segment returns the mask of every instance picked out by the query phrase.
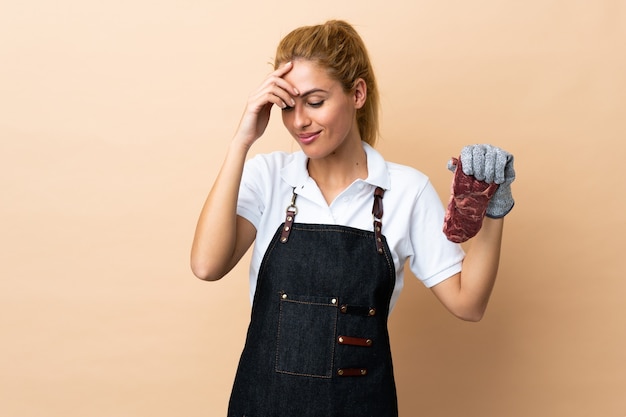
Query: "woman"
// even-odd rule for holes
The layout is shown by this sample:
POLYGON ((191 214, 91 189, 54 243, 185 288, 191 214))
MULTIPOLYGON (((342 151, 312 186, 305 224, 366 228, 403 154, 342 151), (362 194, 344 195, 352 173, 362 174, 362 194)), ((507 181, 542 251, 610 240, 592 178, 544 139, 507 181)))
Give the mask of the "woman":
POLYGON ((255 240, 250 271, 250 287, 253 304, 251 322, 233 387, 228 417, 311 416, 397 416, 397 404, 386 318, 402 289, 404 261, 451 313, 465 320, 479 321, 485 310, 497 273, 504 215, 513 207, 509 184, 514 179, 510 154, 489 145, 476 145, 464 148, 461 157, 463 172, 484 181, 502 183, 488 205, 486 217, 466 256, 460 246, 447 240, 442 231, 444 209, 427 177, 413 168, 387 162, 372 148, 378 133, 378 91, 364 43, 354 29, 344 21, 330 21, 321 25, 298 28, 286 36, 278 46, 274 70, 251 96, 217 178, 201 212, 192 246, 191 265, 195 276, 210 281, 221 279, 234 267, 255 240), (283 124, 301 147, 301 152, 258 155, 245 163, 251 145, 264 134, 273 105, 282 109, 283 124))

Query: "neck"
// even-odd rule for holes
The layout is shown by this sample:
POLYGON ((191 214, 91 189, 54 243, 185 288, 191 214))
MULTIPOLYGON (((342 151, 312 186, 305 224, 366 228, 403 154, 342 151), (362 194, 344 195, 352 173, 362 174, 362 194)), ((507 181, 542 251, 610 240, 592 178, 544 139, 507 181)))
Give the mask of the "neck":
POLYGON ((321 159, 308 160, 308 169, 310 177, 314 179, 329 205, 337 195, 338 195, 357 179, 366 179, 368 175, 367 162, 366 154, 359 139, 355 145, 321 159))

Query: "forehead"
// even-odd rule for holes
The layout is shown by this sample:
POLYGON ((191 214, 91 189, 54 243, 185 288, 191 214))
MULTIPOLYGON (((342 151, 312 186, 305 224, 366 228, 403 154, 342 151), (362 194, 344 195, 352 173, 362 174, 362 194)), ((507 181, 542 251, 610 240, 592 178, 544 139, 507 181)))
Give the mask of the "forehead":
POLYGON ((321 89, 329 91, 339 86, 339 82, 330 76, 325 68, 314 62, 307 60, 298 59, 293 61, 293 67, 288 73, 284 75, 284 79, 286 80, 301 92, 304 92, 313 89, 321 89))

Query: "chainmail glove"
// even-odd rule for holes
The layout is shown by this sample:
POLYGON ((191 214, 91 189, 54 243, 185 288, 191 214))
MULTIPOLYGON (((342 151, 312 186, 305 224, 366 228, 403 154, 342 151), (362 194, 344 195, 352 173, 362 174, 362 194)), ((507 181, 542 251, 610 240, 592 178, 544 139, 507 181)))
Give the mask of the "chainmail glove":
MULTIPOLYGON (((511 183, 515 180, 514 160, 513 155, 502 149, 488 144, 477 144, 464 147, 461 152, 460 157, 464 174, 474 176, 477 180, 489 183, 494 183, 498 184, 498 188, 489 201, 486 211, 486 216, 492 218, 501 218, 510 212, 514 205, 514 201, 511 189, 511 183)), ((448 167, 453 172, 455 167, 449 162, 448 167)))

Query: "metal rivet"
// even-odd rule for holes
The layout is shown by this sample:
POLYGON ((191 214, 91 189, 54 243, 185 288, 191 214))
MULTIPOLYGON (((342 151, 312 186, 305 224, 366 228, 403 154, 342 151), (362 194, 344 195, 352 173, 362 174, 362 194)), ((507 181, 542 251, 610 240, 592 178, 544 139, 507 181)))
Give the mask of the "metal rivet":
POLYGON ((361 369, 360 371, 361 375, 365 375, 367 374, 367 370, 365 369, 361 369))
POLYGON ((367 339, 366 341, 366 345, 369 346, 373 345, 372 344, 372 340, 371 339, 367 339))
POLYGON ((382 251, 384 250, 380 249, 377 251, 382 254, 384 252, 382 251))
POLYGON ((282 239, 281 237, 281 242, 284 243, 288 240, 286 239, 288 238, 284 237, 282 239))
POLYGON ((338 369, 337 374, 340 375, 340 376, 344 374, 344 373, 343 369, 338 369))
POLYGON ((289 229, 289 226, 285 226, 284 229, 284 231, 289 231, 290 227, 289 229))
POLYGON ((381 229, 378 225, 376 228, 377 233, 378 232, 382 231, 381 230, 381 229))
POLYGON ((376 313, 376 309, 374 308, 370 308, 369 313, 368 311, 369 316, 374 316, 376 313))
POLYGON ((340 310, 342 313, 346 313, 347 311, 347 307, 346 305, 342 305, 340 309, 340 310))
POLYGON ((291 216, 287 216, 287 220, 290 221, 294 220, 293 219, 293 217, 291 216))
POLYGON ((335 298, 334 297, 331 301, 332 304, 335 305, 337 304, 337 299, 335 298))
POLYGON ((281 296, 282 299, 287 299, 288 298, 287 294, 284 294, 284 292, 281 296))
POLYGON ((339 343, 343 343, 344 341, 344 339, 341 335, 338 339, 339 343))
POLYGON ((382 239, 381 238, 377 238, 378 242, 382 242, 382 239))

